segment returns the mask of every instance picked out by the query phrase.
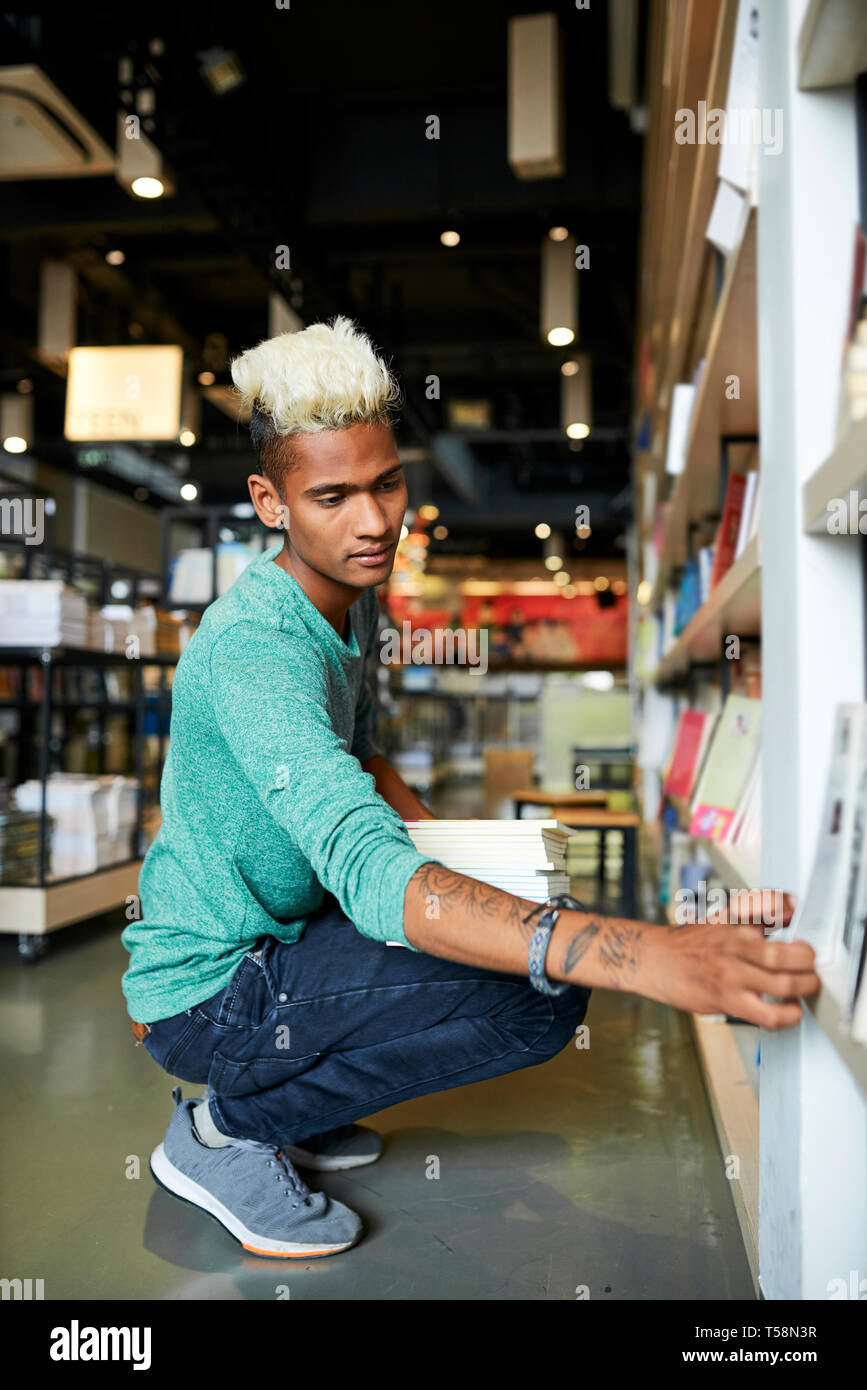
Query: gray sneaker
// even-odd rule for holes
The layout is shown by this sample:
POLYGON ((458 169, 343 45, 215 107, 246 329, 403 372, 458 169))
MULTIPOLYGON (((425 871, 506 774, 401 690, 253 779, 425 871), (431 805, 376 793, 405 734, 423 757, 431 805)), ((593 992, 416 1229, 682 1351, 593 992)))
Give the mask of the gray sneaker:
MULTIPOLYGON (((374 1163, 382 1155, 383 1143, 379 1133, 358 1124, 349 1124, 308 1137, 294 1145, 281 1145, 281 1153, 296 1166, 313 1171, 342 1171, 374 1163)), ((206 1100, 211 1093, 206 1085, 201 1098, 206 1100)))
POLYGON ((312 1193, 279 1148, 253 1140, 237 1139, 217 1149, 203 1145, 194 1133, 192 1113, 199 1100, 183 1100, 180 1086, 171 1091, 175 1107, 164 1141, 152 1153, 149 1166, 156 1181, 170 1193, 200 1208, 221 1223, 248 1251, 272 1258, 310 1258, 338 1253, 356 1244, 364 1230, 361 1218, 349 1208, 321 1193, 312 1193))

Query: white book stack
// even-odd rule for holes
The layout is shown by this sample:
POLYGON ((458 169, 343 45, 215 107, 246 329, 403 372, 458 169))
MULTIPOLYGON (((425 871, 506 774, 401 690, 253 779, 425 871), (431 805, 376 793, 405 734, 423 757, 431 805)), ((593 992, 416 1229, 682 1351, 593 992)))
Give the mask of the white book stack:
POLYGON ((1 580, 0 585, 0 646, 26 647, 41 646, 61 646, 84 647, 87 639, 87 603, 85 598, 60 580, 1 580))
MULTIPOLYGON (((136 779, 117 775, 91 776, 87 774, 54 773, 46 781, 46 810, 53 820, 50 838, 51 878, 90 873, 132 856, 131 833, 136 819, 136 779)), ((15 803, 21 811, 37 813, 41 810, 41 783, 34 778, 14 788, 15 803)))
POLYGON ((450 869, 531 902, 544 903, 551 897, 569 892, 569 880, 566 870, 566 844, 574 832, 555 820, 417 820, 406 822, 408 833, 416 849, 450 869))

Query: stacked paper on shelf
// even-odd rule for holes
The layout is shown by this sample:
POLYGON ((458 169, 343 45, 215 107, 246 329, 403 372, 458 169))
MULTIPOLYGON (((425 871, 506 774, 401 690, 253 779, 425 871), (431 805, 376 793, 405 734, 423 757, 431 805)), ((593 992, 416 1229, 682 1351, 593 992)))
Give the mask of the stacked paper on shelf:
MULTIPOLYGON (((52 878, 93 872, 108 865, 129 858, 132 852, 131 835, 135 819, 137 783, 135 779, 117 775, 92 776, 79 773, 54 773, 46 781, 46 810, 52 819, 50 845, 52 878)), ((39 814, 42 803, 41 781, 32 779, 14 788, 15 802, 21 811, 39 814)))
POLYGON ((0 645, 25 647, 62 645, 80 647, 85 646, 87 637, 87 604, 85 598, 60 580, 10 580, 0 580, 0 645))
POLYGON ((540 903, 555 895, 570 891, 566 868, 566 844, 573 832, 555 820, 422 820, 406 822, 409 835, 417 849, 451 869, 515 895, 540 903))

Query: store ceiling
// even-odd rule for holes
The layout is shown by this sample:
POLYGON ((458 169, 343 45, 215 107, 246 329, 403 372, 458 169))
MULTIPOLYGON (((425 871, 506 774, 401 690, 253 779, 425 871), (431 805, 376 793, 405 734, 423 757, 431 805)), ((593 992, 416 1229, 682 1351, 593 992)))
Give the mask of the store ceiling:
MULTIPOLYGON (((123 6, 28 6, 28 19, 0 17, 5 64, 37 63, 112 148, 118 98, 117 59, 130 51, 157 76, 154 140, 177 175, 177 195, 147 204, 128 195, 112 177, 6 182, 0 209, 0 249, 7 313, 0 362, 5 390, 24 373, 36 381, 38 448, 55 463, 75 469, 75 454, 62 438, 63 382, 34 361, 40 262, 47 256, 72 259, 81 277, 80 342, 180 341, 198 369, 205 366, 207 335, 223 334, 231 356, 267 334, 267 292, 279 287, 306 322, 346 312, 368 331, 400 374, 408 403, 398 440, 415 461, 408 469, 415 501, 435 500, 455 544, 511 554, 538 554, 532 524, 566 525, 577 503, 592 497, 593 534, 587 548, 610 554, 628 519, 629 433, 642 140, 608 100, 606 6, 438 3, 431 7, 294 1, 290 5, 123 6), (565 63, 567 170, 564 178, 521 182, 507 164, 506 19, 533 9, 558 10, 565 63), (594 431, 584 444, 570 444, 559 431, 560 364, 570 353, 541 343, 539 331, 539 260, 541 239, 552 224, 565 224, 591 251, 590 269, 580 274, 580 349, 593 357, 594 431), (456 446, 469 461, 474 486, 462 495, 432 445, 447 428, 446 401, 489 399, 494 435, 466 435, 456 446), (236 55, 246 80, 219 98, 200 74, 201 53, 219 47, 236 55), (462 233, 459 248, 442 248, 438 234, 449 225, 462 233), (442 399, 428 401, 424 384, 431 373, 440 377, 442 399), (279 245, 291 247, 292 272, 274 268, 279 245), (425 118, 440 116, 441 140, 425 139, 425 118), (123 267, 106 266, 105 253, 116 246, 126 253, 123 267), (148 39, 163 38, 166 52, 148 59, 148 39)), ((201 446, 182 454, 206 501, 238 501, 251 460, 242 429, 206 402, 201 446)), ((107 473, 99 479, 126 490, 131 484, 107 473)))

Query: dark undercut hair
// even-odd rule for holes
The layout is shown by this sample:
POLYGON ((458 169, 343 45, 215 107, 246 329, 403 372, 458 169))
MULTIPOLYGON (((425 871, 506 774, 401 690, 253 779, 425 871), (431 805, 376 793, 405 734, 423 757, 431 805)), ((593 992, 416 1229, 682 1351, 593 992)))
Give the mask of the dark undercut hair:
POLYGON ((283 483, 285 476, 297 462, 292 435, 278 435, 271 415, 256 402, 253 406, 250 423, 250 437, 257 454, 261 472, 276 488, 283 501, 283 483))

